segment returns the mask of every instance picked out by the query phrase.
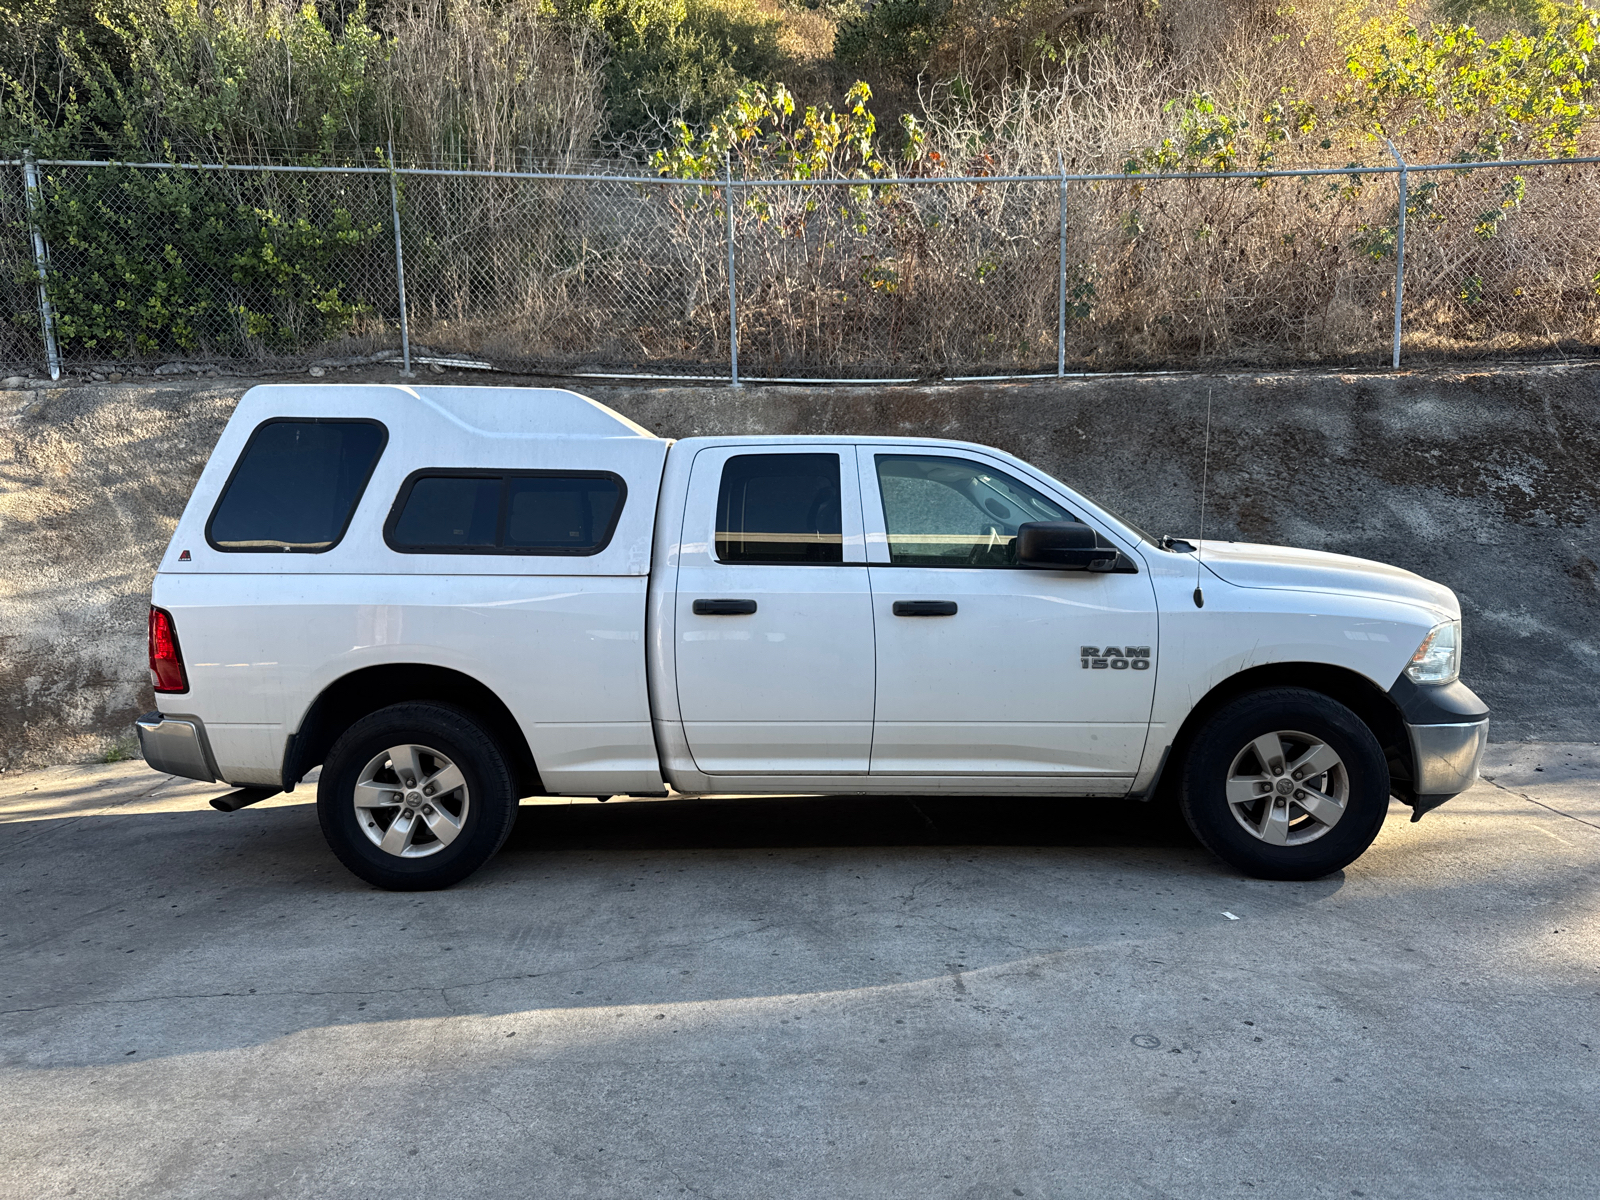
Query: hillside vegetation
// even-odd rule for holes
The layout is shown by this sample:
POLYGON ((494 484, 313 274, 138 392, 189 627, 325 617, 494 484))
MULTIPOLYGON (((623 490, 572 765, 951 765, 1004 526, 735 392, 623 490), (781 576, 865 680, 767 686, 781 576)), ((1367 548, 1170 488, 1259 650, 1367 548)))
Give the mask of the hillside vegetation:
MULTIPOLYGON (((416 0, 321 0, 0 0, 0 155, 189 162, 412 165, 531 171, 597 164, 687 181, 661 188, 405 177, 399 191, 413 332, 438 345, 534 366, 694 369, 728 360, 728 223, 735 227, 741 359, 758 372, 862 376, 1235 361, 1369 361, 1388 353, 1399 242, 1396 179, 1360 169, 1395 161, 1464 163, 1595 154, 1596 9, 1534 0, 1443 0, 1432 10, 1384 0, 416 0), (1340 174, 1250 183, 1152 180, 1154 173, 1318 166, 1340 174), (1118 174, 1115 183, 925 185, 930 179, 1066 172, 1118 174), (732 206, 713 182, 729 169, 743 179, 855 179, 851 186, 741 190, 732 206)), ((50 246, 49 287, 61 346, 80 360, 301 354, 351 335, 387 345, 398 317, 389 185, 382 175, 299 175, 52 168, 33 222, 50 246)), ((1600 344, 1600 171, 1565 166, 1414 174, 1407 198, 1407 345, 1455 354, 1591 351, 1600 344)), ((37 361, 40 343, 19 171, 0 170, 0 283, 14 317, 0 332, 0 361, 37 361)))
POLYGON ((391 142, 405 161, 496 169, 646 152, 668 144, 714 150, 776 104, 829 121, 867 97, 875 131, 855 166, 864 171, 942 172, 997 163, 1053 167, 1059 150, 1072 168, 1231 167, 1369 158, 1388 136, 1413 159, 1490 158, 1591 150, 1596 11, 1538 0, 1449 0, 1430 11, 1370 0, 864 0, 439 0, 297 3, 269 0, 0 0, 0 142, 14 153, 320 162, 372 161, 391 142))

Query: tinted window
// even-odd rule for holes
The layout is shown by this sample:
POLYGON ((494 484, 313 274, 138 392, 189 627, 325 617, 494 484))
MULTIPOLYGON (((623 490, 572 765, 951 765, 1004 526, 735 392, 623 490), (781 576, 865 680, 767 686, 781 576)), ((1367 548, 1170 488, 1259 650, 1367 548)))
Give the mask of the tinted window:
POLYGON ((732 456, 724 467, 717 509, 716 542, 718 559, 725 562, 799 563, 842 563, 840 460, 838 454, 765 454, 732 456))
POLYGON ((392 541, 412 546, 491 547, 496 545, 502 480, 491 477, 424 477, 416 480, 392 532, 392 541))
POLYGON ((1026 522, 1074 519, 1065 509, 1032 488, 1003 473, 969 460, 939 456, 876 455, 876 463, 891 562, 904 565, 1007 567, 1015 563, 1014 541, 1018 526, 1026 522))
POLYGON ((619 490, 615 479, 591 477, 514 477, 508 480, 508 507, 503 545, 507 547, 556 551, 587 551, 595 548, 603 536, 607 537, 619 502, 619 490))
POLYGON ((385 427, 368 420, 269 420, 254 431, 206 526, 209 543, 219 550, 243 552, 321 552, 341 540, 387 439, 385 427))
POLYGON ((619 477, 608 474, 473 471, 452 472, 420 473, 403 485, 385 531, 386 542, 396 551, 420 553, 594 554, 609 542, 625 496, 625 487, 619 477))

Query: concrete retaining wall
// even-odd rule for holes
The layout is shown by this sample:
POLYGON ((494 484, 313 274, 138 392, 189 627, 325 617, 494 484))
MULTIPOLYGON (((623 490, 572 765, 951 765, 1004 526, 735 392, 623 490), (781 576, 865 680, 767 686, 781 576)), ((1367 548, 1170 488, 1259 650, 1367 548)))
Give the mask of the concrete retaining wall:
MULTIPOLYGON (((1196 534, 1207 402, 1212 409, 1208 535, 1328 549, 1392 562, 1446 583, 1461 595, 1466 619, 1466 678, 1494 708, 1497 739, 1596 740, 1600 729, 1600 367, 1540 367, 1388 375, 1196 375, 894 388, 654 388, 572 384, 665 436, 729 433, 856 433, 955 437, 1000 446, 1042 467, 1156 533, 1196 534)), ((130 721, 152 705, 144 663, 144 625, 150 576, 187 495, 246 380, 156 386, 112 386, 0 393, 0 696, 0 768, 35 766, 127 751, 130 721)))

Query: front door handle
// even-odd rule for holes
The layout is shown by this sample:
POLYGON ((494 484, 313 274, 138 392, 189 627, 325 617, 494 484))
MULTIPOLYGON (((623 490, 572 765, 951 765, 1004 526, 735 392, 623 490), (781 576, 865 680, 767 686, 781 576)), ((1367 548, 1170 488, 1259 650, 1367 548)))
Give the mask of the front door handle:
POLYGON ((899 600, 893 602, 892 611, 895 616, 951 616, 958 612, 957 602, 940 600, 899 600))
POLYGON ((749 615, 757 612, 757 601, 749 599, 695 599, 692 605, 692 610, 695 615, 749 615))

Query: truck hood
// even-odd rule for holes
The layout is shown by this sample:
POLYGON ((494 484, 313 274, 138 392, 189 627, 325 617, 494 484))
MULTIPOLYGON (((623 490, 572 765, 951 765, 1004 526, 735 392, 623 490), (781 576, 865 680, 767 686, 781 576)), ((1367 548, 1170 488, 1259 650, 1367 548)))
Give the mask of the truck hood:
POLYGON ((1203 566, 1224 581, 1239 587, 1341 593, 1356 593, 1425 605, 1459 618, 1459 602, 1451 589, 1411 572, 1379 562, 1332 553, 1286 547, 1207 540, 1199 545, 1203 566))

